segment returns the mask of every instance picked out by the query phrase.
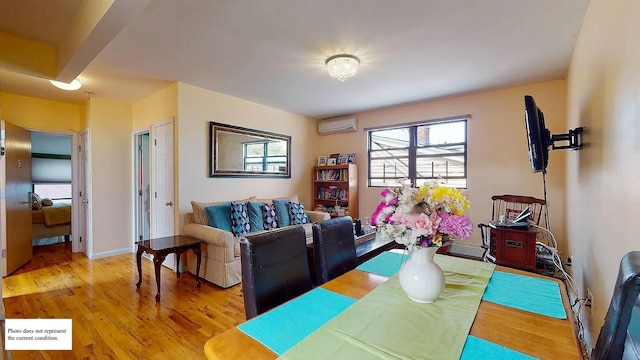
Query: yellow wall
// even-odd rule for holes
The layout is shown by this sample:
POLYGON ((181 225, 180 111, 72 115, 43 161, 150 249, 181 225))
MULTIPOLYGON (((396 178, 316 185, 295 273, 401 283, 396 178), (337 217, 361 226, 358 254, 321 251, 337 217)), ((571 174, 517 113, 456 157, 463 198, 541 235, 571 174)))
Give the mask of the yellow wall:
POLYGON ((132 113, 133 115, 133 130, 137 131, 151 128, 151 124, 163 121, 173 117, 177 118, 178 96, 178 86, 176 82, 143 99, 133 105, 132 113))
MULTIPOLYGON (((467 194, 472 204, 468 213, 474 224, 490 220, 491 196, 497 194, 519 194, 543 198, 542 174, 530 172, 524 118, 524 94, 533 95, 540 108, 544 111, 547 124, 552 133, 566 132, 565 82, 561 80, 501 90, 418 103, 358 114, 358 132, 322 136, 316 149, 315 156, 333 153, 356 153, 360 188, 359 204, 360 219, 371 215, 379 201, 381 188, 367 188, 367 128, 471 114, 468 124, 468 185, 467 194)), ((547 180, 549 208, 552 228, 560 243, 564 237, 564 192, 566 151, 555 151, 550 154, 547 180)), ((482 240, 476 227, 471 239, 463 244, 480 245, 482 240)))
POLYGON ((89 204, 91 208, 92 224, 90 239, 92 246, 91 256, 102 256, 132 248, 133 244, 132 227, 132 134, 132 108, 131 104, 125 104, 99 98, 91 98, 88 105, 88 126, 90 130, 90 179, 89 204))
POLYGON ((586 128, 584 149, 569 158, 567 170, 567 216, 570 253, 573 257, 573 272, 581 297, 585 298, 587 287, 593 292, 593 305, 591 311, 584 312, 588 341, 594 346, 612 295, 620 260, 625 253, 640 249, 637 235, 640 231, 640 224, 636 216, 640 203, 640 190, 636 183, 640 176, 638 164, 640 159, 640 50, 636 35, 640 33, 640 24, 637 20, 637 15, 640 11, 640 2, 632 0, 611 1, 603 0, 591 0, 573 55, 568 82, 568 122, 571 127, 582 126, 586 128))
POLYGON ((77 131, 81 130, 80 123, 80 105, 18 95, 6 93, 0 93, 0 108, 2 112, 2 119, 10 122, 22 127, 30 129, 58 131, 77 131))
POLYGON ((254 195, 261 198, 286 196, 298 193, 301 201, 308 207, 311 207, 311 169, 317 159, 314 147, 317 139, 316 122, 305 117, 226 95, 185 84, 178 83, 178 110, 179 116, 178 127, 180 188, 179 210, 181 214, 191 211, 190 201, 219 201, 239 199, 254 195), (292 179, 256 178, 209 178, 209 125, 210 121, 268 131, 292 136, 292 179))

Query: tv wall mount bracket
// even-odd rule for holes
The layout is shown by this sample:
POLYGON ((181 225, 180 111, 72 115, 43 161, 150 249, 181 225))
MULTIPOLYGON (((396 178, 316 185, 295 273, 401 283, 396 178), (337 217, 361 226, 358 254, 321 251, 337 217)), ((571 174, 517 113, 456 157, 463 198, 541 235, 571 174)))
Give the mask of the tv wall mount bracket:
POLYGON ((583 146, 581 135, 584 129, 583 127, 578 127, 574 129, 570 129, 568 133, 551 135, 549 139, 549 145, 551 145, 553 150, 562 149, 580 150, 583 146), (556 143, 561 141, 565 141, 569 143, 561 145, 556 145, 556 143))

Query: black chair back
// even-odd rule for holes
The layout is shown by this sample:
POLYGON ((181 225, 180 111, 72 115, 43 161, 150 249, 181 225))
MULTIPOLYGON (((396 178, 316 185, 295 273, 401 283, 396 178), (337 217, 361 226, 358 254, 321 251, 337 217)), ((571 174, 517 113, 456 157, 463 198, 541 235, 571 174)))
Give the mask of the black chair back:
POLYGON ((242 271, 242 286, 246 317, 250 319, 270 309, 304 293, 313 288, 308 264, 305 231, 301 226, 295 226, 240 238, 242 271))
POLYGON ((347 216, 332 219, 313 224, 313 239, 315 266, 317 276, 318 284, 322 284, 355 268, 358 264, 352 219, 351 217, 347 216))
POLYGON ((599 335, 596 346, 591 355, 592 360, 636 359, 640 358, 640 343, 639 334, 632 334, 629 329, 639 329, 640 303, 639 297, 640 291, 640 251, 628 252, 621 260, 618 276, 609 308, 599 335), (635 321, 634 326, 630 327, 631 321, 635 321), (632 320, 632 313, 636 314, 634 320, 632 320))

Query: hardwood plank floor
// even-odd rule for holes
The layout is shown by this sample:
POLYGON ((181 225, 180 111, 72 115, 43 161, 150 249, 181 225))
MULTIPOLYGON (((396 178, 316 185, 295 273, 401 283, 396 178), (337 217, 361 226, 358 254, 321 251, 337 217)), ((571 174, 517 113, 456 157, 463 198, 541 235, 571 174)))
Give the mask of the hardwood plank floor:
POLYGON ((71 254, 70 244, 61 243, 52 245, 35 247, 33 260, 17 272, 3 279, 3 295, 7 318, 72 318, 72 351, 12 351, 12 359, 204 359, 203 346, 209 338, 244 321, 244 309, 240 285, 224 290, 203 280, 201 288, 195 287, 195 277, 188 273, 182 273, 179 279, 170 269, 162 267, 162 298, 158 305, 155 301, 156 286, 152 261, 143 258, 143 281, 139 291, 134 284, 138 281, 135 253, 94 260, 90 260, 82 254, 71 254))

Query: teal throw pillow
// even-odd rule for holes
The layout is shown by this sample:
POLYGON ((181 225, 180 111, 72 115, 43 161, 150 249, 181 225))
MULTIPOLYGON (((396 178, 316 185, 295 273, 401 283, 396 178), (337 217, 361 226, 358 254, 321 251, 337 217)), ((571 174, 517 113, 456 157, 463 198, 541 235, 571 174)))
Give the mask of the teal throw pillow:
POLYGON ((246 204, 248 205, 249 221, 250 227, 252 232, 255 231, 264 230, 264 223, 263 218, 262 207, 265 203, 255 202, 247 202, 246 204))
POLYGON ((249 216, 247 203, 243 203, 231 202, 230 207, 230 217, 232 225, 232 233, 237 237, 245 234, 251 231, 249 219, 249 216))
POLYGON ((309 218, 306 212, 305 213, 304 205, 300 203, 290 202, 289 206, 291 223, 292 225, 305 224, 310 223, 309 218))
POLYGON ((205 207, 205 211, 209 220, 209 225, 212 227, 227 231, 232 231, 232 224, 230 216, 230 212, 231 208, 230 203, 223 203, 205 207))
POLYGON ((289 206, 290 200, 273 200, 273 203, 277 217, 279 227, 285 227, 291 225, 291 221, 289 213, 289 206))
POLYGON ((261 206, 262 210, 264 230, 272 230, 278 228, 278 221, 275 209, 273 204, 264 204, 264 202, 261 206))

